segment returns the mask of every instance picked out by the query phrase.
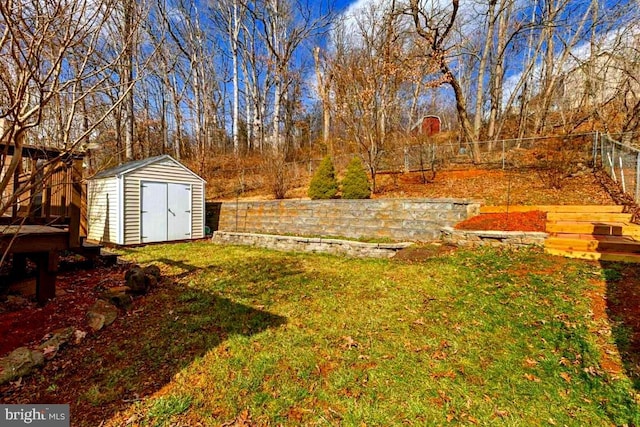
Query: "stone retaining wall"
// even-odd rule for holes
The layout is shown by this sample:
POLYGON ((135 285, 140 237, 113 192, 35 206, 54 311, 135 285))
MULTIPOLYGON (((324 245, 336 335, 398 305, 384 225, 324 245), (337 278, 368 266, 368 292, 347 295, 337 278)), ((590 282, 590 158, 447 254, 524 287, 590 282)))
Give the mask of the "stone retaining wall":
POLYGON ((472 200, 460 199, 377 199, 371 200, 290 200, 207 203, 207 225, 214 231, 228 231, 250 233, 286 234, 313 236, 335 236, 351 238, 387 238, 397 241, 436 241, 441 239, 441 229, 455 224, 479 213, 480 203, 472 200))
POLYGON ((292 236, 273 235, 217 231, 213 233, 212 241, 218 243, 247 245, 279 250, 288 251, 321 252, 359 257, 389 258, 394 256, 396 252, 412 245, 412 243, 367 243, 354 241, 334 239, 311 238, 292 236))
POLYGON ((541 232, 500 231, 482 231, 458 230, 451 227, 444 227, 442 230, 442 240, 447 243, 463 246, 471 247, 476 246, 501 246, 517 248, 531 246, 539 246, 543 248, 547 233, 541 232))

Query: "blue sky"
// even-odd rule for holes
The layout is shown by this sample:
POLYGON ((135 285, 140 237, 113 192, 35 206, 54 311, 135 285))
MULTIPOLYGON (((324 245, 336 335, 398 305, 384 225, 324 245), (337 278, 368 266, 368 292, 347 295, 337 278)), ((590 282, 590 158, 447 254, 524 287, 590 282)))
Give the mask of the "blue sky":
POLYGON ((350 0, 336 0, 335 5, 335 7, 337 11, 341 11, 348 7, 351 4, 355 2, 356 1, 350 0))

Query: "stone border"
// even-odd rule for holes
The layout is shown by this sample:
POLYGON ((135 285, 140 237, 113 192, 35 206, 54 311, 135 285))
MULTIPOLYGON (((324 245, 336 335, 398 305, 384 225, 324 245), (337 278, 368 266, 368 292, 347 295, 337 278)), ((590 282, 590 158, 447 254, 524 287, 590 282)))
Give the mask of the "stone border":
POLYGON ((519 248, 531 246, 543 247, 548 234, 544 232, 501 231, 497 231, 483 230, 479 231, 473 230, 458 230, 451 227, 445 227, 441 229, 443 242, 457 245, 470 247, 481 246, 506 247, 519 248))
POLYGON ((409 242, 393 243, 368 243, 348 240, 307 237, 261 234, 219 231, 215 231, 213 235, 211 241, 215 243, 228 244, 246 245, 286 251, 320 252, 366 258, 391 258, 400 250, 413 245, 409 242))

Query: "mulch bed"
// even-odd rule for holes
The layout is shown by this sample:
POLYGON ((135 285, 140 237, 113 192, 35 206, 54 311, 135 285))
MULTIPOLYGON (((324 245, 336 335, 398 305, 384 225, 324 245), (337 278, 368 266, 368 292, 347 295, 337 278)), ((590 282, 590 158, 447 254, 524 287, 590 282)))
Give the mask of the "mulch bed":
POLYGON ((546 213, 542 211, 530 211, 528 212, 498 213, 492 213, 482 214, 468 219, 457 224, 455 228, 461 230, 479 230, 510 231, 545 232, 546 213))
POLYGON ((56 286, 56 298, 41 307, 34 299, 35 285, 35 278, 28 278, 9 287, 9 295, 0 295, 0 358, 18 347, 25 346, 35 347, 48 334, 58 329, 69 327, 73 327, 88 333, 92 333, 87 323, 87 310, 96 302, 100 289, 124 284, 124 266, 120 265, 116 267, 102 267, 91 270, 77 270, 64 272, 58 275, 56 286), (14 300, 10 299, 11 294, 22 294, 21 298, 14 300))

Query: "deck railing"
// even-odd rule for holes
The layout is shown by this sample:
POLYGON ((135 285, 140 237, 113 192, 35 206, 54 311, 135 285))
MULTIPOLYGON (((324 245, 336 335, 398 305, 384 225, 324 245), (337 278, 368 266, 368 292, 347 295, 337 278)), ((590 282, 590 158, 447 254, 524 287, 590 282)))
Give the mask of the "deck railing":
MULTIPOLYGON (((86 194, 82 168, 83 154, 61 152, 50 149, 41 149, 34 147, 22 147, 22 164, 1 196, 4 203, 10 203, 11 207, 0 219, 0 224, 16 224, 35 225, 56 224, 68 226, 70 237, 70 247, 79 246, 81 236, 86 236, 86 194)), ((0 144, 0 156, 4 157, 4 164, 10 163, 14 147, 0 144)))

